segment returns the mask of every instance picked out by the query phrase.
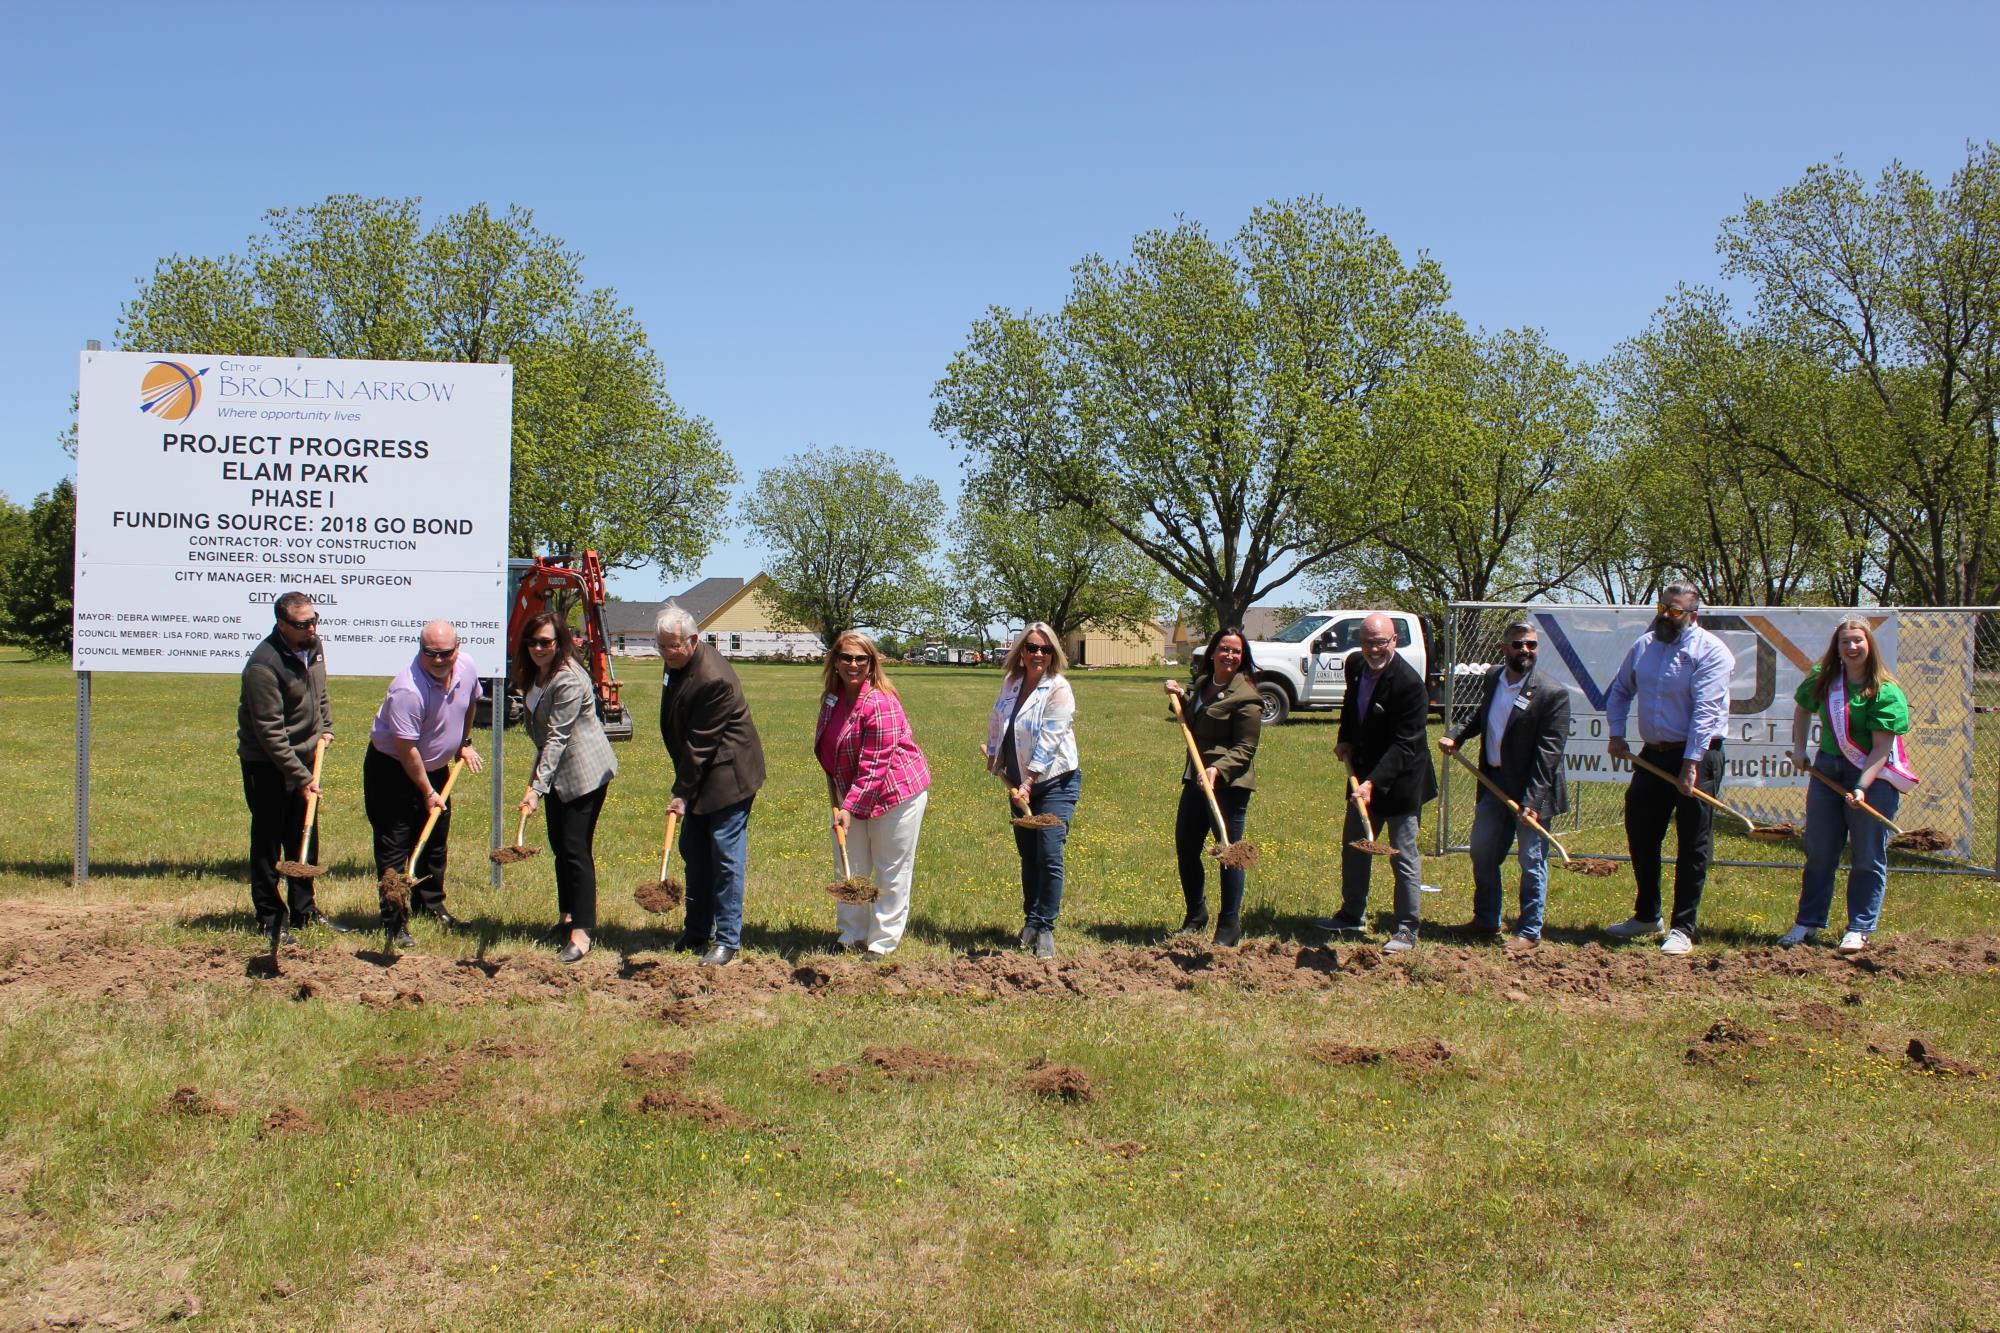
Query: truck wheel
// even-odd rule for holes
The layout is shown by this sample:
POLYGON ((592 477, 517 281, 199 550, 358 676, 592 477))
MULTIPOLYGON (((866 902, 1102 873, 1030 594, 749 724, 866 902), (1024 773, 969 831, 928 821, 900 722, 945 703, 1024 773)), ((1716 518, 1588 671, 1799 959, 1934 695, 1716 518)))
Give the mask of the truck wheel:
POLYGON ((1258 688, 1262 703, 1262 725, 1267 726, 1280 725, 1287 720, 1292 706, 1289 694, 1282 686, 1274 682, 1260 682, 1258 688))

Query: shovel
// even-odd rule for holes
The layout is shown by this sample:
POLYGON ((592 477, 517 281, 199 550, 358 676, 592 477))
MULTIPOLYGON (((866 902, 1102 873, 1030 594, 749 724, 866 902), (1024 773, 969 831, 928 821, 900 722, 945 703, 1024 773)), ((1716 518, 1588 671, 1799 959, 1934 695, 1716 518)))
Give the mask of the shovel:
POLYGON ((1251 869, 1257 862, 1259 853, 1255 845, 1247 842, 1230 843, 1225 821, 1207 776, 1206 768, 1197 745, 1187 724, 1178 695, 1169 694, 1169 701, 1184 738, 1196 778, 1210 807, 1215 824, 1218 841, 1211 848, 1211 854, 1216 857, 1220 866, 1226 868, 1251 869))
POLYGON ((489 859, 496 864, 504 866, 518 863, 539 854, 539 848, 523 846, 526 821, 530 815, 523 809, 517 831, 517 839, 514 845, 493 850, 489 855, 489 859))
MULTIPOLYGON (((1759 826, 1747 815, 1697 787, 1692 792, 1698 799, 1744 823, 1747 836, 1755 840, 1766 842, 1783 842, 1799 837, 1804 832, 1799 827, 1788 822, 1776 825, 1759 826)), ((1635 752, 1629 756, 1633 765, 1678 788, 1678 778, 1641 757, 1635 752)))
MULTIPOLYGON (((1864 801, 1858 802, 1858 808, 1890 830, 1893 835, 1888 846, 1894 849, 1927 853, 1938 851, 1951 846, 1951 840, 1939 830, 1927 827, 1905 830, 1864 801)), ((1811 776, 1845 798, 1850 794, 1841 784, 1813 766, 1807 770, 1811 776)))
POLYGON ((441 804, 431 810, 409 859, 406 869, 400 872, 392 868, 383 874, 380 884, 384 905, 399 919, 407 917, 411 891, 420 880, 415 874, 415 869, 426 844, 441 816, 457 779, 464 766, 464 759, 453 760, 445 783, 440 792, 441 804))
MULTIPOLYGON (((302 830, 298 859, 277 862, 276 873, 289 878, 310 878, 323 874, 325 867, 308 863, 305 859, 310 840, 320 796, 316 790, 308 796, 302 830)), ((311 783, 316 789, 321 775, 323 756, 329 740, 323 732, 317 739, 311 769, 311 783)))
POLYGON ((842 879, 826 885, 826 891, 844 904, 861 904, 875 902, 879 896, 879 890, 869 877, 856 876, 852 874, 848 856, 846 830, 844 826, 836 825, 834 830, 839 850, 842 879))
POLYGON ((1350 771, 1349 779, 1350 796, 1359 809, 1364 822, 1367 837, 1350 841, 1349 846, 1370 855, 1379 856, 1393 856, 1394 848, 1376 840, 1374 828, 1371 821, 1367 802, 1359 794, 1359 782, 1350 771))
POLYGON ((1604 877, 1617 872, 1617 862, 1606 859, 1589 857, 1572 858, 1563 845, 1535 816, 1511 798, 1476 766, 1466 759, 1458 748, 1453 748, 1451 756, 1470 771, 1481 785, 1506 804, 1518 820, 1539 834, 1558 851, 1566 869, 1592 877, 1604 877))
POLYGON ((634 886, 633 899, 643 910, 653 914, 668 914, 680 907, 685 897, 686 889, 681 880, 668 876, 668 871, 679 815, 670 811, 666 818, 663 853, 659 877, 656 881, 644 881, 634 886))
POLYGON ((1036 830, 1056 827, 1063 822, 1060 817, 1050 813, 1031 814, 1027 805, 1014 795, 1010 788, 1010 801, 1020 813, 1010 821, 1014 827, 1031 830, 1036 830))

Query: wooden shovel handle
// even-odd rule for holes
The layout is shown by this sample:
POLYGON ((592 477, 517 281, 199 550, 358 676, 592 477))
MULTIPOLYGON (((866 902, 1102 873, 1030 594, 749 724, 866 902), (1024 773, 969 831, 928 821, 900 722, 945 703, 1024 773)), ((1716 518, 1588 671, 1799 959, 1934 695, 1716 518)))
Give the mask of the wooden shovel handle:
MULTIPOLYGON (((315 791, 308 795, 301 836, 299 860, 304 863, 319 800, 319 794, 315 791)), ((311 784, 317 788, 322 771, 323 757, 329 738, 322 732, 316 742, 311 771, 311 784)))
MULTIPOLYGON (((1904 832, 1898 825, 1875 809, 1864 800, 1858 803, 1858 808, 1891 830, 1896 836, 1901 836, 1904 832)), ((1807 770, 1811 776, 1842 796, 1843 800, 1849 795, 1849 791, 1838 782, 1813 766, 1807 770)))
POLYGON ((659 878, 663 883, 666 879, 676 830, 680 816, 670 811, 666 818, 663 845, 663 854, 659 878))
MULTIPOLYGON (((1692 793, 1702 801, 1744 823, 1749 829, 1754 830, 1759 826, 1746 815, 1696 786, 1692 793)), ((1678 777, 1642 758, 1637 752, 1633 750, 1628 757, 1635 766, 1646 771, 1678 788, 1678 777)))
POLYGON ((1193 770, 1210 808, 1216 826, 1219 846, 1225 849, 1231 845, 1226 829, 1226 823, 1207 777, 1206 768, 1196 742, 1186 722, 1179 695, 1169 694, 1170 703, 1185 740, 1193 770))
POLYGON ((529 814, 525 809, 520 812, 520 819, 517 831, 516 847, 521 847, 524 841, 525 827, 529 814))
MULTIPOLYGON (((410 877, 415 877, 415 868, 423 850, 445 807, 441 804, 436 808, 432 809, 423 827, 418 841, 412 853, 405 874, 410 877)), ((444 802, 448 802, 451 792, 464 765, 464 759, 453 760, 445 783, 439 794, 444 802)))
POLYGON ((1363 818, 1366 831, 1365 841, 1375 841, 1375 833, 1367 800, 1360 795, 1358 780, 1351 771, 1348 778, 1351 799, 1359 808, 1363 818))
POLYGON ((1469 770, 1480 784, 1508 806, 1519 820, 1538 833, 1557 849, 1566 864, 1572 858, 1558 839, 1530 812, 1511 798, 1494 782, 1468 760, 1458 748, 1450 750, 1451 757, 1469 770))
POLYGON ((847 848, 847 832, 845 827, 837 823, 833 826, 840 856, 841 870, 843 879, 852 878, 847 848))

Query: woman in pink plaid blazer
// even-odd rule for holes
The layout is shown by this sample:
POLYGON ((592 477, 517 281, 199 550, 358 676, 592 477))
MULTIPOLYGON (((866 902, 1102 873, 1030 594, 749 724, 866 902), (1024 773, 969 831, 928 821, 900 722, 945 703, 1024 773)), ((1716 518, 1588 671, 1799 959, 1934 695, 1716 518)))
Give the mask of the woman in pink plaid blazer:
MULTIPOLYGON (((880 894, 872 904, 838 904, 837 921, 841 947, 871 959, 892 952, 900 942, 907 920, 913 869, 931 776, 924 755, 917 746, 897 692, 884 673, 880 652, 869 637, 852 630, 839 634, 827 656, 823 676, 825 691, 814 734, 814 750, 827 776, 834 830, 844 830, 851 873, 872 876, 880 894)), ((835 864, 839 863, 836 833, 835 864)))

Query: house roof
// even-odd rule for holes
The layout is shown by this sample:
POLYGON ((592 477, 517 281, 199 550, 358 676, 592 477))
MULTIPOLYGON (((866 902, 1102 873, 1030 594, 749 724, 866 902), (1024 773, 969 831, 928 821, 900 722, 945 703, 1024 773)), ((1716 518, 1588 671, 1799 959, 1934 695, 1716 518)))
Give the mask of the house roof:
POLYGON ((703 580, 673 599, 694 617, 699 625, 703 625, 745 588, 746 580, 739 578, 712 577, 703 580))
POLYGON ((1268 606, 1253 606, 1245 609, 1243 616, 1243 629, 1252 641, 1269 641, 1297 617, 1287 608, 1268 606))
MULTIPOLYGON (((720 613, 767 579, 761 572, 750 579, 718 577, 704 579, 670 600, 679 605, 695 618, 698 628, 704 628, 720 613)), ((606 633, 613 635, 651 635, 658 614, 669 601, 626 601, 609 598, 605 605, 606 633)))
POLYGON ((649 636, 653 634, 658 613, 667 604, 663 601, 627 601, 610 597, 605 603, 604 610, 606 633, 613 636, 649 636))

